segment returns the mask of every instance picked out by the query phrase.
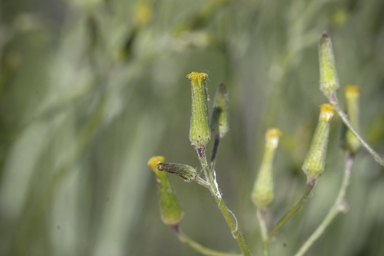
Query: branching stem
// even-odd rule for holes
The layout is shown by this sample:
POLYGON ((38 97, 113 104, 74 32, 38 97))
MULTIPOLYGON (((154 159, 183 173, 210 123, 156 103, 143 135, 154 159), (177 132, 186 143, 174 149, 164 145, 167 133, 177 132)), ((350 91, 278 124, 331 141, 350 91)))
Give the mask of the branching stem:
POLYGON ((187 236, 180 230, 178 226, 173 226, 172 228, 177 236, 181 242, 186 244, 188 245, 195 250, 203 255, 212 256, 240 256, 243 254, 234 254, 217 251, 203 246, 193 240, 187 236))
POLYGON ((210 191, 216 202, 226 221, 231 230, 233 236, 236 240, 244 256, 250 256, 250 253, 246 245, 243 237, 239 231, 237 223, 233 215, 226 206, 222 199, 216 180, 212 171, 209 167, 207 159, 205 153, 205 148, 196 148, 198 156, 207 180, 210 186, 210 191))
POLYGON ((332 94, 329 98, 329 100, 334 109, 348 128, 349 128, 356 137, 362 144, 365 149, 370 153, 375 160, 377 162, 381 165, 384 166, 384 159, 366 142, 364 140, 359 133, 358 133, 349 120, 346 114, 344 113, 339 104, 336 96, 332 94))
POLYGON ((293 217, 293 216, 300 208, 306 200, 308 196, 312 190, 316 182, 314 181, 309 181, 306 190, 301 198, 291 210, 281 219, 273 230, 270 234, 268 240, 268 242, 271 242, 280 229, 282 228, 289 219, 293 217))
POLYGON ((343 180, 337 197, 334 204, 329 211, 327 215, 322 222, 315 231, 301 247, 295 256, 300 256, 304 255, 307 251, 313 244, 324 232, 327 227, 338 214, 340 212, 345 211, 346 205, 344 202, 344 199, 349 182, 354 158, 352 155, 348 155, 346 159, 345 170, 343 180))

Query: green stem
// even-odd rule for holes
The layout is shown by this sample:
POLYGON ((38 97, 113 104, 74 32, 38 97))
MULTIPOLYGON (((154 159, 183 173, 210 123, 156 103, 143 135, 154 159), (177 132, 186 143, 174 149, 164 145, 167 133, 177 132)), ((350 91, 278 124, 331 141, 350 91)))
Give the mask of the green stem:
POLYGON ((205 187, 209 189, 210 189, 210 187, 209 183, 200 177, 198 176, 197 175, 194 181, 200 185, 205 187))
POLYGON ((247 247, 244 239, 240 232, 239 233, 237 222, 233 214, 226 206, 221 197, 221 193, 220 192, 217 184, 216 179, 213 174, 209 167, 208 162, 206 158, 205 151, 205 147, 197 148, 198 156, 206 177, 206 179, 210 185, 210 191, 216 202, 226 221, 231 230, 233 236, 236 240, 244 256, 250 256, 250 253, 247 247))
POLYGON ((178 237, 180 241, 188 245, 195 250, 200 253, 204 255, 211 256, 241 256, 241 254, 234 254, 217 251, 203 246, 193 240, 187 236, 182 232, 178 228, 177 226, 173 227, 172 227, 178 237))
POLYGON ((278 232, 291 217, 298 211, 305 201, 312 190, 316 182, 317 181, 310 181, 308 184, 305 192, 301 198, 291 210, 281 219, 271 233, 268 239, 268 243, 269 241, 270 243, 278 232))
POLYGON ((264 217, 263 219, 263 214, 261 210, 258 209, 257 212, 257 217, 259 224, 260 228, 260 232, 263 242, 263 255, 265 256, 269 256, 269 250, 268 233, 267 227, 264 217))
POLYGON ((334 94, 329 97, 329 100, 332 106, 348 128, 349 128, 356 137, 362 144, 365 148, 380 165, 384 166, 384 159, 366 142, 364 140, 359 133, 358 133, 349 120, 347 116, 343 111, 339 105, 337 98, 334 94))
POLYGON ((337 197, 334 204, 329 211, 327 215, 322 222, 315 231, 301 247, 295 256, 303 256, 306 252, 313 244, 324 232, 327 227, 337 215, 340 211, 341 212, 345 210, 345 206, 344 199, 349 182, 351 173, 351 169, 353 162, 354 158, 352 155, 348 155, 346 159, 345 170, 343 180, 337 197))

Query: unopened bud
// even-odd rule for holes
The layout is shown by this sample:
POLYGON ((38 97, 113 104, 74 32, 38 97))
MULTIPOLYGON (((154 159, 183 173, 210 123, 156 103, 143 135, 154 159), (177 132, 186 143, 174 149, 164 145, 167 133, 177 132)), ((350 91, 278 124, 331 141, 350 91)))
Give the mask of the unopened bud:
POLYGON ((278 129, 273 128, 268 130, 266 134, 266 138, 265 151, 262 163, 260 168, 259 173, 254 185, 253 191, 251 196, 252 200, 257 207, 262 210, 268 207, 272 202, 274 197, 273 174, 272 169, 274 157, 281 133, 278 129))
POLYGON ((228 125, 228 101, 227 90, 225 84, 221 84, 218 89, 215 98, 214 103, 214 107, 212 115, 211 126, 212 133, 217 134, 219 135, 220 139, 224 137, 224 136, 228 131, 229 130, 228 125))
POLYGON ((189 138, 192 144, 197 148, 205 147, 208 143, 211 137, 209 124, 208 111, 206 80, 208 76, 207 74, 203 73, 192 72, 186 76, 191 81, 192 101, 192 113, 190 125, 190 129, 189 138))
MULTIPOLYGON (((359 104, 360 90, 358 86, 353 86, 351 85, 346 87, 345 92, 347 103, 347 109, 348 117, 356 131, 360 133, 359 120, 359 104)), ((361 147, 361 143, 356 137, 351 130, 347 129, 345 133, 344 141, 343 145, 346 151, 353 155, 359 151, 361 147)))
POLYGON ((150 166, 156 177, 161 215, 162 220, 166 225, 173 226, 177 226, 183 218, 183 212, 180 207, 177 201, 172 187, 166 172, 161 172, 157 167, 159 163, 164 162, 164 158, 160 156, 156 156, 151 158, 148 162, 148 166, 150 166))
POLYGON ((163 162, 165 163, 159 163, 157 167, 158 167, 158 170, 163 171, 174 174, 182 178, 186 181, 189 182, 195 180, 196 176, 196 169, 188 165, 176 163, 169 163, 163 162))
POLYGON ((319 48, 320 75, 320 88, 324 95, 328 98, 332 95, 335 94, 339 87, 339 83, 335 64, 335 60, 333 50, 332 43, 330 38, 325 32, 320 39, 319 48))
POLYGON ((307 181, 308 183, 315 180, 320 176, 321 176, 325 169, 325 164, 327 149, 328 142, 330 130, 330 121, 334 115, 334 111, 331 105, 327 104, 323 104, 320 108, 320 114, 319 119, 315 133, 313 137, 312 143, 303 165, 302 168, 304 172, 307 176, 307 181))

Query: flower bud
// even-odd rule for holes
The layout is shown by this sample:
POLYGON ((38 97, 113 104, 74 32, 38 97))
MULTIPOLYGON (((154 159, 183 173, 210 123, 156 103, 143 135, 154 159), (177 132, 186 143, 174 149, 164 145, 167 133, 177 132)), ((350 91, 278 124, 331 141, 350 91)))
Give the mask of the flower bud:
POLYGON ((320 108, 320 115, 316 130, 310 148, 303 165, 302 169, 307 176, 307 181, 308 183, 317 179, 324 172, 328 141, 329 137, 330 127, 330 121, 334 115, 334 111, 331 105, 327 104, 323 104, 320 108))
POLYGON ((159 163, 164 162, 164 157, 156 156, 151 158, 148 162, 148 166, 150 166, 152 170, 156 177, 160 207, 162 221, 167 225, 172 226, 177 226, 182 219, 184 214, 179 205, 177 201, 172 187, 166 172, 159 171, 157 167, 159 163))
POLYGON ((273 179, 272 167, 275 154, 278 144, 281 133, 278 129, 274 128, 268 130, 266 134, 266 138, 265 151, 262 163, 260 168, 259 173, 254 185, 253 191, 251 196, 252 200, 257 207, 262 210, 266 209, 270 205, 273 200, 274 196, 273 179))
POLYGON ((336 92, 339 87, 339 83, 335 64, 335 60, 332 45, 332 43, 330 38, 325 32, 320 39, 319 48, 320 73, 320 88, 324 95, 328 98, 332 95, 336 93, 336 92))
POLYGON ((212 115, 211 125, 211 129, 212 133, 217 134, 219 135, 220 139, 224 137, 224 136, 228 131, 229 130, 227 116, 228 118, 228 112, 227 108, 228 104, 227 90, 225 84, 222 83, 219 87, 216 94, 214 102, 214 107, 212 115))
POLYGON ((192 114, 190 124, 190 129, 189 138, 192 144, 197 148, 205 147, 208 143, 211 137, 210 132, 208 113, 207 95, 206 80, 208 76, 207 74, 203 73, 192 72, 186 76, 191 81, 192 101, 192 114))
MULTIPOLYGON (((349 119, 357 132, 360 132, 359 123, 359 102, 360 90, 358 86, 354 86, 350 85, 351 86, 347 86, 345 90, 345 94, 347 102, 347 111, 349 119)), ((352 132, 351 130, 347 129, 345 133, 343 146, 349 153, 353 155, 357 153, 361 147, 361 143, 352 132)))
POLYGON ((162 162, 164 163, 159 163, 157 167, 159 169, 157 170, 163 171, 174 174, 181 177, 182 178, 186 181, 189 182, 195 180, 196 176, 196 169, 188 165, 176 163, 170 163, 162 162))

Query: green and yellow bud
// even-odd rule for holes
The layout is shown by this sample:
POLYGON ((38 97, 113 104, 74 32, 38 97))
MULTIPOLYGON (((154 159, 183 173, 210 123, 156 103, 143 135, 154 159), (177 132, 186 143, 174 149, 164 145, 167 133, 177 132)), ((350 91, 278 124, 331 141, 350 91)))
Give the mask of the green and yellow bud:
POLYGON ((267 131, 266 136, 265 152, 258 176, 255 182, 251 198, 253 202, 259 209, 263 210, 267 208, 272 202, 274 197, 273 174, 272 169, 274 157, 281 133, 278 129, 272 128, 267 131))
POLYGON ((163 171, 174 174, 182 178, 187 182, 194 181, 196 177, 196 169, 188 165, 176 163, 170 163, 162 162, 157 165, 158 170, 163 171))
POLYGON ((320 40, 319 47, 319 51, 320 73, 320 88, 324 95, 328 98, 336 93, 339 87, 339 83, 335 64, 335 60, 333 50, 332 43, 330 38, 325 32, 320 40))
POLYGON ((208 98, 206 84, 207 74, 203 73, 192 72, 186 76, 191 81, 192 101, 192 114, 190 124, 190 129, 189 138, 191 142, 196 148, 200 148, 205 147, 208 143, 211 137, 209 124, 208 111, 208 98))
POLYGON ((218 134, 221 140, 221 138, 223 138, 228 131, 229 130, 228 125, 228 101, 227 90, 225 84, 221 84, 218 89, 215 98, 214 103, 214 107, 212 115, 211 126, 211 130, 213 134, 218 134))
MULTIPOLYGON (((357 132, 360 132, 359 121, 359 105, 360 89, 358 86, 348 85, 345 90, 345 94, 347 102, 347 111, 349 119, 357 132)), ((347 129, 345 134, 344 143, 344 147, 349 153, 353 155, 357 153, 360 149, 361 147, 361 143, 356 137, 351 130, 347 129)))
POLYGON ((307 176, 307 182, 309 183, 315 180, 320 176, 321 176, 325 169, 325 164, 327 149, 328 142, 330 130, 330 121, 334 115, 334 111, 331 105, 327 104, 323 104, 320 108, 320 114, 319 119, 315 133, 308 153, 303 164, 302 169, 307 176))
POLYGON ((155 156, 148 161, 148 165, 152 170, 156 177, 159 199, 161 215, 162 220, 166 225, 173 226, 177 226, 183 218, 183 212, 180 207, 177 201, 172 187, 166 172, 159 171, 157 167, 160 163, 164 162, 164 157, 159 156, 155 156))

